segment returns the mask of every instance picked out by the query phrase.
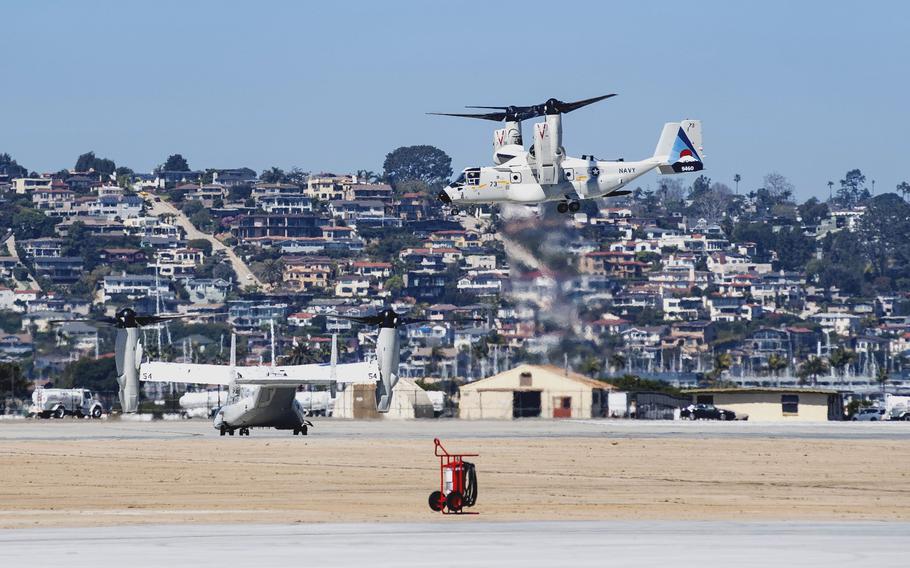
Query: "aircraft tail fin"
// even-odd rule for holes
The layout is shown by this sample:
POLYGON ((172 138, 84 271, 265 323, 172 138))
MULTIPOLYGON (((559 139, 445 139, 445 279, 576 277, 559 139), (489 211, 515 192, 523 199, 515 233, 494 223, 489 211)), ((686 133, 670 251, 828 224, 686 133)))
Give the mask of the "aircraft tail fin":
POLYGON ((703 157, 701 121, 697 120, 685 120, 678 123, 665 123, 653 157, 660 161, 659 169, 662 174, 684 173, 700 171, 704 169, 703 157))

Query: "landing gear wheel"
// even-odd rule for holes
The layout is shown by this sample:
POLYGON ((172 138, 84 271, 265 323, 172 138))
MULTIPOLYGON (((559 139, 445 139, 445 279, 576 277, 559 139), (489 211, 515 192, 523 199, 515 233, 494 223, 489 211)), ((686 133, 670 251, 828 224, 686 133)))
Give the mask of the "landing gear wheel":
POLYGON ((233 430, 235 429, 229 429, 228 432, 229 436, 234 436, 235 431, 233 430))
POLYGON ((438 512, 441 511, 445 507, 446 501, 441 492, 439 491, 435 491, 430 494, 428 501, 431 510, 438 512))
POLYGON ((57 419, 62 419, 66 416, 66 411, 64 407, 60 406, 61 407, 57 407, 53 413, 53 417, 57 419))
POLYGON ((458 208, 456 207, 452 207, 450 210, 452 216, 458 216, 460 212, 458 208))
POLYGON ((565 202, 561 202, 557 204, 557 211, 562 214, 564 214, 568 212, 569 208, 569 204, 565 202))
POLYGON ((580 203, 576 201, 573 201, 568 204, 568 208, 570 212, 575 213, 579 211, 580 209, 580 203))
POLYGON ((241 428, 239 434, 242 436, 250 436, 250 429, 247 427, 243 428, 241 428))
POLYGON ((446 505, 450 512, 461 512, 464 502, 463 496, 461 492, 457 491, 452 491, 446 498, 446 505))
POLYGON ((223 424, 220 428, 220 436, 225 436, 227 431, 226 427, 223 424))

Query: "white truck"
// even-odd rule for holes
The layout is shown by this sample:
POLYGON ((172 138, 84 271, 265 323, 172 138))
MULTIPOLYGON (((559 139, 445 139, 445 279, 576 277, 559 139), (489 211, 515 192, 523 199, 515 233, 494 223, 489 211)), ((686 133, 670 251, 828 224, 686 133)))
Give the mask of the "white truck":
POLYGON ((885 419, 892 420, 897 420, 910 421, 910 396, 904 396, 894 395, 890 393, 885 393, 885 419))
POLYGON ((71 389, 39 388, 32 393, 32 405, 29 410, 30 415, 39 416, 43 418, 64 418, 67 414, 82 417, 101 418, 104 412, 103 404, 96 399, 90 390, 78 388, 71 389))

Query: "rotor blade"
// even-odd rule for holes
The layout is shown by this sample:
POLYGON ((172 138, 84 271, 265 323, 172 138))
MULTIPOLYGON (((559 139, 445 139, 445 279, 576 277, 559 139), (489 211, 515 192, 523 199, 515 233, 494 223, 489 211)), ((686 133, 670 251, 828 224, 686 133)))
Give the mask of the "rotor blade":
POLYGON ((470 105, 464 107, 466 108, 479 109, 494 109, 505 110, 509 108, 510 107, 504 106, 477 106, 470 105))
POLYGON ((98 318, 82 318, 62 320, 49 320, 48 324, 56 325, 68 323, 78 322, 99 324, 106 325, 115 325, 117 322, 116 318, 104 317, 98 318))
POLYGON ((435 113, 431 112, 426 114, 433 115, 472 118, 494 121, 498 122, 503 120, 507 117, 505 112, 489 113, 481 114, 459 113, 435 113))
POLYGON ((567 103, 560 101, 556 101, 556 108, 562 113, 568 113, 583 107, 608 98, 616 96, 616 94, 614 93, 588 99, 567 103))
POLYGON ((419 323, 448 323, 455 324, 478 323, 487 323, 487 319, 477 318, 446 318, 439 320, 433 320, 426 318, 401 318, 399 321, 399 325, 409 325, 419 323))
POLYGON ((140 326, 145 326, 170 320, 183 319, 198 317, 213 316, 222 314, 182 314, 180 315, 137 315, 135 318, 136 323, 140 326))
POLYGON ((364 324, 373 325, 379 325, 382 321, 382 316, 378 315, 364 316, 357 316, 335 315, 327 315, 327 317, 332 318, 346 320, 364 324))

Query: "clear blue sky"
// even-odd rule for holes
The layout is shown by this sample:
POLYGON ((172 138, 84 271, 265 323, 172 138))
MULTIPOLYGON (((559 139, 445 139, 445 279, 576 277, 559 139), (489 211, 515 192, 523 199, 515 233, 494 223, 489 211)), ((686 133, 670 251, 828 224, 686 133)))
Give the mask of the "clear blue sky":
MULTIPOLYGON (((796 184, 798 198, 827 194, 826 181, 840 179, 848 168, 860 167, 881 194, 910 176, 906 158, 910 144, 910 8, 906 2, 663 2, 362 2, 186 1, 122 2, 11 0, 3 3, 0 42, 0 148, 29 168, 45 172, 73 166, 77 155, 88 150, 139 171, 149 171, 170 153, 181 152, 193 167, 298 167, 313 171, 380 170, 385 154, 399 145, 433 144, 451 154, 454 168, 490 163, 491 123, 427 116, 425 111, 458 111, 464 104, 534 104, 552 96, 568 101, 616 91, 620 96, 568 115, 563 123, 567 151, 631 159, 650 155, 663 122, 688 118, 703 119, 708 175, 731 185, 734 172, 742 173, 744 191, 758 187, 765 172, 779 170, 796 184)), ((642 179, 642 185, 656 185, 654 174, 642 179)))

